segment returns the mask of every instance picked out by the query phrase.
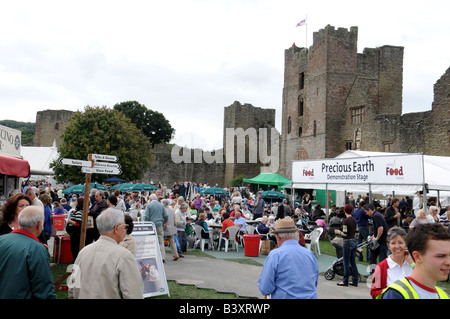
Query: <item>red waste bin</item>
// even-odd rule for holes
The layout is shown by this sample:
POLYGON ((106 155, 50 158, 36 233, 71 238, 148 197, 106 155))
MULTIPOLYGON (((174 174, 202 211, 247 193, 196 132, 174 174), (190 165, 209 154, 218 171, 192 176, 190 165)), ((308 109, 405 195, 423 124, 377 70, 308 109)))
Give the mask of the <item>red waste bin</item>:
POLYGON ((257 257, 259 256, 260 244, 261 236, 256 234, 245 234, 243 235, 244 239, 244 255, 247 256, 257 257))
POLYGON ((54 215, 52 216, 53 220, 53 228, 57 230, 58 231, 64 231, 65 223, 65 215, 54 215))
POLYGON ((53 253, 54 261, 58 263, 71 263, 73 262, 73 258, 71 250, 70 236, 57 236, 55 237, 54 238, 54 242, 53 253), (61 250, 60 247, 60 241, 61 243, 61 250))

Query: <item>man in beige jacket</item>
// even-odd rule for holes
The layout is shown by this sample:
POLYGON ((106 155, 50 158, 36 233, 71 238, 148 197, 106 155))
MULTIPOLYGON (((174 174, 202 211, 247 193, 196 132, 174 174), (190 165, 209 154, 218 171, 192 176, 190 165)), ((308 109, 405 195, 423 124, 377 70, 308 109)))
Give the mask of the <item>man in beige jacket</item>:
POLYGON ((97 218, 97 227, 101 236, 97 241, 83 248, 80 252, 74 263, 69 285, 69 295, 73 295, 75 299, 143 299, 143 284, 139 269, 136 260, 129 250, 119 245, 126 233, 127 224, 125 224, 123 212, 112 208, 108 208, 101 213, 97 218))

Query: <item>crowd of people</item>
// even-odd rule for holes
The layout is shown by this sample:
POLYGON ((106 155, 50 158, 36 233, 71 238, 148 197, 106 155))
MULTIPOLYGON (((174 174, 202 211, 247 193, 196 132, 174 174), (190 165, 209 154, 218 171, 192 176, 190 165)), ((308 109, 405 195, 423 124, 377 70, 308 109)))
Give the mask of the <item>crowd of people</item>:
POLYGON ((446 294, 435 285, 438 280, 448 280, 450 265, 450 235, 449 231, 450 205, 442 207, 438 201, 436 205, 436 198, 430 198, 425 204, 422 197, 418 193, 420 202, 413 210, 413 201, 408 197, 401 198, 389 197, 387 206, 383 207, 376 201, 370 201, 368 197, 364 198, 359 197, 357 201, 352 202, 349 196, 343 209, 345 216, 338 210, 331 214, 342 218, 342 229, 333 229, 334 233, 342 235, 343 243, 344 279, 339 286, 348 286, 350 274, 352 274, 352 285, 357 286, 358 282, 358 269, 355 261, 357 256, 361 262, 364 257, 359 245, 366 239, 370 244, 366 252, 366 259, 372 267, 372 279, 371 294, 372 298, 411 298, 415 297, 426 298, 448 298, 446 294), (423 257, 433 254, 441 254, 441 262, 433 265, 431 261, 423 257), (435 250, 430 253, 431 247, 426 242, 433 243, 435 250), (357 231, 359 236, 354 236, 357 231))
MULTIPOLYGON (((341 240, 344 269, 343 281, 338 286, 358 285, 358 274, 356 260, 363 261, 365 257, 358 247, 366 240, 371 242, 370 249, 366 249, 365 259, 374 267, 371 294, 373 298, 391 298, 404 297, 407 288, 423 297, 445 297, 445 293, 434 286, 436 282, 448 274, 450 264, 438 271, 431 280, 423 275, 430 263, 424 256, 430 247, 421 245, 415 252, 411 250, 419 239, 424 242, 437 240, 442 254, 450 254, 448 246, 450 242, 448 227, 450 205, 444 208, 432 201, 415 211, 409 198, 388 198, 388 205, 382 207, 378 202, 359 196, 356 200, 349 194, 343 207, 332 206, 327 215, 319 203, 312 208, 310 195, 306 193, 298 202, 291 203, 288 196, 280 202, 269 202, 263 199, 260 190, 253 193, 247 187, 230 189, 227 196, 204 195, 202 191, 207 189, 208 185, 191 185, 187 188, 185 183, 175 183, 170 189, 161 184, 154 192, 122 192, 118 190, 107 191, 92 189, 90 194, 63 194, 61 189, 55 190, 49 185, 27 185, 9 198, 2 208, 0 223, 0 235, 10 234, 14 236, 0 236, 0 252, 5 256, 0 263, 0 279, 4 288, 0 289, 0 298, 22 297, 55 298, 49 264, 47 243, 53 232, 53 216, 63 214, 67 216, 66 231, 70 236, 71 249, 74 265, 81 272, 89 272, 90 276, 82 276, 82 288, 69 291, 72 298, 142 298, 142 280, 136 274, 139 270, 134 258, 138 249, 132 235, 134 220, 151 221, 155 224, 163 262, 166 258, 165 244, 169 246, 174 261, 179 260, 196 239, 192 234, 195 224, 202 229, 201 238, 210 239, 212 223, 221 226, 218 232, 227 238, 226 230, 231 226, 239 226, 237 241, 246 231, 246 224, 253 220, 256 232, 272 242, 277 249, 271 250, 263 269, 258 285, 262 293, 277 298, 317 298, 318 267, 314 256, 309 250, 299 248, 305 244, 301 229, 301 225, 313 225, 324 229, 324 237, 328 236, 332 240, 341 240), (9 275, 11 265, 23 256, 19 256, 27 249, 35 249, 36 262, 40 268, 39 278, 47 278, 42 282, 32 282, 39 277, 29 279, 26 291, 16 291, 9 286, 14 285, 9 275), (91 265, 99 256, 103 256, 101 269, 111 274, 111 278, 101 283, 100 290, 93 285, 97 277, 91 265), (80 238, 83 219, 83 207, 86 200, 89 208, 86 227, 85 247, 80 252, 80 238), (20 242, 27 248, 11 247, 13 240, 20 242), (128 285, 117 289, 117 282, 127 281, 128 285), (297 272, 296 281, 292 283, 291 274, 297 272), (400 287, 398 281, 403 278, 408 278, 400 287)), ((224 249, 225 240, 216 243, 218 249, 224 249)), ((24 267, 23 272, 29 271, 24 267)))

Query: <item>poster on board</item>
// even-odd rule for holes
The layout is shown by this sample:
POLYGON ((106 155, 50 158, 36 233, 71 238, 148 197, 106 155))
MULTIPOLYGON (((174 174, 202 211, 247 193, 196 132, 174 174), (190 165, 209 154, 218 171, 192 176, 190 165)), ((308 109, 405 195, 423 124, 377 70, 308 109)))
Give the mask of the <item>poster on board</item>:
POLYGON ((167 294, 170 296, 159 244, 156 228, 153 222, 135 222, 132 234, 137 244, 137 252, 135 256, 142 278, 144 286, 144 298, 167 294))

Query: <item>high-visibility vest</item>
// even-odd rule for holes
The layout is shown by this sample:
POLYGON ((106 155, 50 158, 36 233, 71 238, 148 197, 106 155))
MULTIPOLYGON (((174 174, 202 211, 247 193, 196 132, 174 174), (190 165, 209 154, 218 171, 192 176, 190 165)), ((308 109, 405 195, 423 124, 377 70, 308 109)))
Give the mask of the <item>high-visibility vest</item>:
MULTIPOLYGON (((384 291, 375 298, 377 299, 381 299, 385 292, 389 289, 393 289, 397 291, 402 295, 404 299, 419 299, 419 297, 417 293, 414 289, 411 284, 406 278, 402 278, 402 279, 396 281, 383 290, 384 291)), ((440 299, 449 299, 449 296, 441 289, 437 287, 435 287, 440 299)))

